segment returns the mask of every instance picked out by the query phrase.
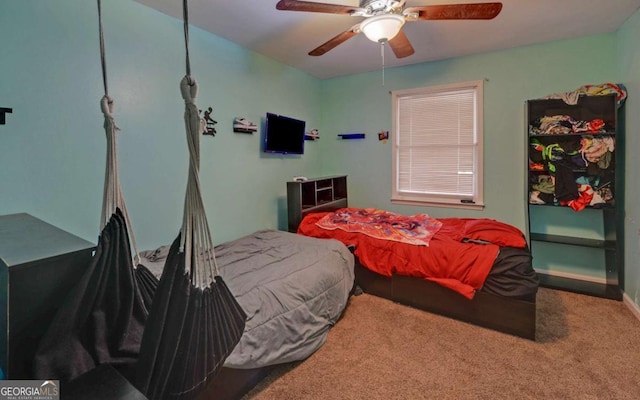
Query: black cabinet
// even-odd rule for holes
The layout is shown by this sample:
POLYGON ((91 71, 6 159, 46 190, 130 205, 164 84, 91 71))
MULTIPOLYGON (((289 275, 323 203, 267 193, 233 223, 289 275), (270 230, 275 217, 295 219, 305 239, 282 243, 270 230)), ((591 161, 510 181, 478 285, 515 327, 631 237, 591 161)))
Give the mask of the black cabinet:
POLYGON ((527 101, 528 139, 527 143, 528 175, 527 193, 528 199, 528 231, 534 266, 539 273, 541 285, 548 287, 621 300, 624 268, 624 135, 622 111, 617 104, 615 95, 580 96, 576 104, 567 104, 561 99, 540 99, 527 101))
POLYGON ((23 213, 0 216, 0 366, 10 379, 32 379, 32 361, 39 340, 48 327, 57 310, 69 292, 81 278, 84 271, 89 265, 95 246, 91 243, 42 221, 28 214, 23 213))
POLYGON ((347 207, 347 175, 339 175, 317 178, 312 178, 305 181, 291 181, 287 182, 288 229, 291 232, 297 232, 298 225, 304 216, 308 213, 347 207))

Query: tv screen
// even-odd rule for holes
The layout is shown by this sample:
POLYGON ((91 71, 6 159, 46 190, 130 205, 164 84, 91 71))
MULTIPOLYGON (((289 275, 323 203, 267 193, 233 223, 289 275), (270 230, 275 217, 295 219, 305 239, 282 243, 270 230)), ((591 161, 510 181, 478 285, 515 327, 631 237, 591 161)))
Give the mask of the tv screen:
POLYGON ((267 113, 266 118, 264 151, 271 153, 294 154, 304 154, 305 121, 300 120, 272 113, 267 113))

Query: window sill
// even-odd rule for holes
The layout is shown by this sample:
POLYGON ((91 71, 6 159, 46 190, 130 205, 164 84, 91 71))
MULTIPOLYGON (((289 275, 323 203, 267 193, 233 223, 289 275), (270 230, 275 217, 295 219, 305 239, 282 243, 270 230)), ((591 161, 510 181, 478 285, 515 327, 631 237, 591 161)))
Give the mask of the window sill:
POLYGON ((435 207, 455 209, 460 209, 475 210, 480 211, 484 210, 485 205, 483 204, 458 203, 448 202, 425 201, 393 199, 390 200, 394 204, 407 205, 422 206, 435 207))

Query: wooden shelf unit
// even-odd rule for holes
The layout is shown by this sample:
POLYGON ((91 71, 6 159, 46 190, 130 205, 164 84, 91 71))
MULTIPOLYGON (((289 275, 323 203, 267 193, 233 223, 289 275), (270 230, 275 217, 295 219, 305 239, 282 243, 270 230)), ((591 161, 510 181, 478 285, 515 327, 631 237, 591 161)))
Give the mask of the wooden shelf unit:
POLYGON ((347 188, 347 175, 337 175, 317 178, 311 178, 305 181, 291 181, 287 182, 288 229, 291 232, 296 232, 299 223, 306 214, 323 209, 329 206, 336 208, 347 207, 348 203, 347 188))
POLYGON ((539 99, 526 101, 528 139, 527 144, 527 210, 528 233, 535 268, 537 255, 541 258, 553 260, 560 259, 558 250, 577 257, 579 252, 596 251, 604 260, 604 278, 590 279, 571 273, 563 274, 562 265, 555 266, 556 270, 539 270, 541 286, 618 300, 622 300, 622 290, 624 279, 624 123, 622 108, 618 107, 615 95, 599 96, 581 96, 576 105, 570 105, 559 99, 539 99), (534 184, 540 175, 553 176, 557 187, 556 171, 549 164, 565 162, 565 167, 572 162, 571 157, 583 156, 574 152, 559 153, 551 157, 549 152, 544 156, 543 169, 532 168, 532 148, 540 144, 546 150, 558 144, 563 149, 579 149, 584 140, 590 140, 594 138, 612 138, 616 150, 611 151, 609 165, 601 169, 595 167, 593 161, 586 166, 574 165, 570 170, 574 178, 584 177, 591 182, 599 181, 599 185, 593 185, 596 189, 606 187, 610 190, 611 197, 603 203, 586 206, 588 212, 576 211, 567 206, 560 205, 557 200, 538 205, 531 196, 534 184), (542 133, 531 128, 542 118, 562 115, 569 116, 576 121, 603 120, 604 126, 600 132, 542 133), (584 233, 590 224, 597 233, 584 233), (541 243, 553 243, 552 249, 546 248, 541 243), (562 217, 556 220, 552 216, 562 217))

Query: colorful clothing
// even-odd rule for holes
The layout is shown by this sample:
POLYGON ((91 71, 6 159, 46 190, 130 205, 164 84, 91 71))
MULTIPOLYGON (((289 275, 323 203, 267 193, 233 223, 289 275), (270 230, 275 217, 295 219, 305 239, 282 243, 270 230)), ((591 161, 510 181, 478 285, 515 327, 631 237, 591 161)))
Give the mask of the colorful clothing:
POLYGON ((595 119, 588 121, 575 120, 575 119, 568 115, 555 115, 551 116, 543 116, 532 122, 530 129, 530 134, 547 134, 551 135, 558 134, 587 133, 602 133, 606 132, 605 122, 601 119, 595 119))
POLYGON ((584 85, 572 92, 558 93, 543 97, 546 99, 561 98, 566 104, 574 105, 578 103, 578 100, 581 95, 590 95, 588 96, 603 95, 616 94, 617 107, 621 107, 627 97, 627 92, 625 86, 621 84, 607 83, 601 83, 603 84, 591 85, 584 85))

